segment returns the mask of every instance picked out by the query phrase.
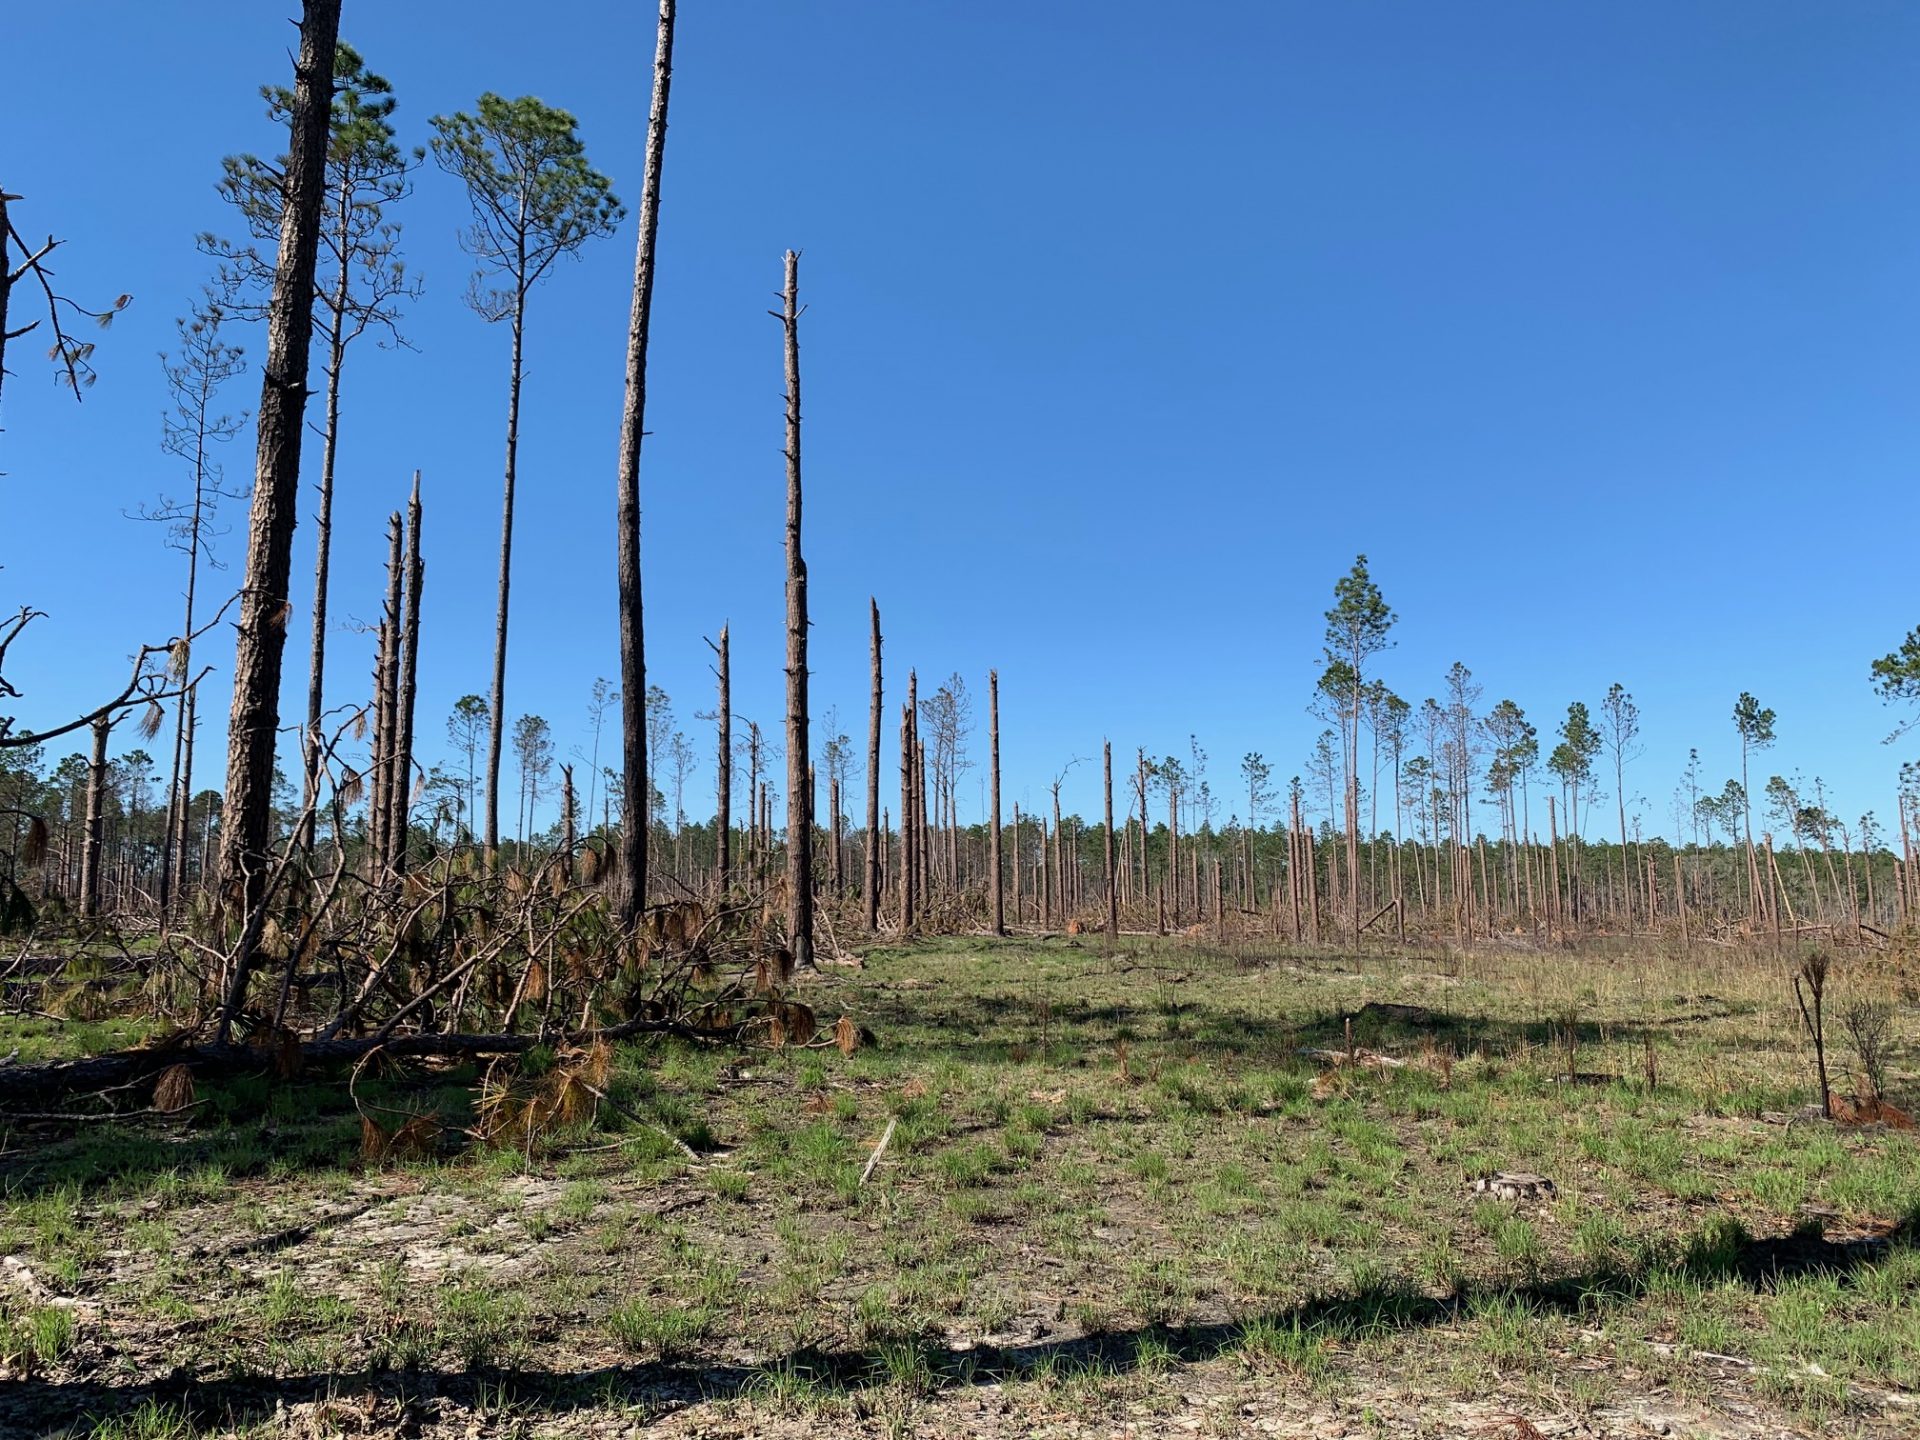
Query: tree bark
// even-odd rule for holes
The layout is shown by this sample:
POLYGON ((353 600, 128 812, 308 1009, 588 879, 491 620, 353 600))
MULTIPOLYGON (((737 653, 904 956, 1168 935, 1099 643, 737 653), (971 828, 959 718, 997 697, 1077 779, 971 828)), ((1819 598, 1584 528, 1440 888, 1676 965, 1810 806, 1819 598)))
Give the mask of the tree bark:
POLYGON ((330 566, 331 518, 339 420, 340 386, 345 344, 343 320, 349 299, 352 203, 350 183, 343 183, 334 216, 341 263, 332 294, 326 299, 331 321, 325 373, 326 387, 322 458, 316 518, 315 588, 312 621, 306 731, 304 735, 303 817, 296 842, 303 852, 313 848, 322 742, 321 723, 324 701, 325 650, 330 566))
POLYGON ((312 331, 312 301, 330 119, 331 87, 342 0, 304 0, 290 124, 290 140, 277 259, 268 313, 268 341, 257 420, 256 473, 237 632, 221 852, 222 884, 242 915, 242 933, 217 1036, 224 1043, 241 1004, 262 924, 269 854, 274 760, 301 449, 312 331))
POLYGON ((402 515, 396 510, 389 517, 388 584, 384 611, 381 680, 381 721, 378 732, 379 743, 378 784, 375 794, 378 830, 374 878, 379 881, 393 872, 396 843, 394 824, 399 812, 398 794, 405 780, 399 755, 402 621, 407 563, 402 515))
POLYGON ((1103 741, 1103 773, 1105 838, 1104 875, 1107 933, 1110 947, 1118 944, 1118 903, 1115 847, 1111 741, 1103 741))
POLYGON ((91 918, 99 915, 104 833, 104 802, 107 772, 107 746, 111 723, 103 718, 92 723, 93 743, 89 769, 80 885, 81 915, 91 918))
POLYGON ((633 924, 645 907, 651 790, 649 781, 645 711, 646 693, 641 562, 639 481, 645 417, 648 350, 661 184, 670 92, 676 0, 659 0, 653 84, 646 139, 628 339, 617 487, 617 567, 622 695, 623 806, 619 845, 620 915, 623 924, 633 924))
POLYGON ((1004 902, 1001 822, 1001 778, 997 670, 990 670, 989 677, 991 778, 990 783, 990 880, 993 935, 1002 937, 1006 934, 1004 902))
POLYGON ((396 651, 398 658, 394 751, 389 833, 390 867, 395 874, 405 873, 410 829, 414 730, 419 650, 420 613, 424 568, 421 552, 421 529, 422 513, 420 474, 416 469, 407 513, 405 566, 403 578, 404 608, 396 651))
POLYGON ((716 867, 718 891, 722 897, 726 894, 731 882, 731 801, 732 779, 730 690, 730 644, 728 627, 723 625, 715 648, 718 692, 717 728, 716 835, 716 867))
POLYGON ((517 446, 522 377, 526 282, 523 275, 517 275, 512 314, 512 339, 509 404, 507 426, 494 657, 490 696, 490 722, 486 779, 488 814, 485 841, 485 862, 490 868, 497 860, 499 845, 499 793, 503 738, 506 727, 504 689, 510 594, 512 532, 517 465, 517 446))
POLYGON ((914 758, 913 715, 911 701, 902 705, 900 736, 900 808, 902 819, 900 830, 899 895, 899 923, 902 937, 910 933, 914 920, 913 847, 911 836, 913 828, 913 762, 914 758))
POLYGON ((877 932, 879 919, 880 877, 884 839, 880 826, 879 773, 883 694, 882 683, 882 637, 877 600, 870 597, 871 641, 871 680, 870 725, 867 767, 868 777, 866 819, 867 832, 865 913, 868 933, 877 932))
POLYGON ((790 250, 785 253, 784 309, 779 316, 783 326, 786 387, 786 447, 787 497, 785 539, 787 569, 786 590, 787 869, 789 942, 797 968, 813 968, 812 792, 809 757, 807 646, 807 572, 802 550, 802 518, 801 403, 799 353, 798 253, 790 250))

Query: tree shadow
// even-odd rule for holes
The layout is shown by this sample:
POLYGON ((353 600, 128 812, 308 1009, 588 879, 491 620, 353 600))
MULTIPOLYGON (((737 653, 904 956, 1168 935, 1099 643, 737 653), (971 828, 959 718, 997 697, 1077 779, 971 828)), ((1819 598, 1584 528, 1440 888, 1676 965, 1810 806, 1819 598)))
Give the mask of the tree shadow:
POLYGON ((473 1412, 510 1411, 515 1417, 548 1420, 599 1407, 632 1408, 654 1419, 704 1401, 740 1399, 773 1403, 796 1382, 819 1394, 848 1396, 898 1387, 923 1395, 1076 1373, 1118 1376, 1171 1364, 1201 1364, 1233 1355, 1298 1368, 1362 1342, 1462 1323, 1492 1309, 1541 1317, 1598 1315, 1677 1278, 1708 1284, 1738 1283, 1763 1294, 1794 1278, 1821 1275, 1851 1286, 1896 1246, 1911 1245, 1920 1233, 1920 1215, 1880 1233, 1832 1242, 1811 1227, 1784 1237, 1754 1240, 1731 1222, 1709 1229, 1672 1263, 1642 1267, 1606 1266, 1522 1285, 1463 1287, 1441 1297, 1388 1282, 1232 1320, 957 1347, 924 1334, 850 1348, 803 1347, 758 1364, 655 1361, 566 1372, 511 1366, 364 1370, 208 1379, 182 1371, 150 1381, 20 1379, 0 1389, 0 1433, 29 1433, 122 1419, 147 1406, 165 1407, 194 1424, 243 1428, 268 1420, 285 1407, 340 1398, 384 1408, 397 1420, 427 1401, 473 1412))

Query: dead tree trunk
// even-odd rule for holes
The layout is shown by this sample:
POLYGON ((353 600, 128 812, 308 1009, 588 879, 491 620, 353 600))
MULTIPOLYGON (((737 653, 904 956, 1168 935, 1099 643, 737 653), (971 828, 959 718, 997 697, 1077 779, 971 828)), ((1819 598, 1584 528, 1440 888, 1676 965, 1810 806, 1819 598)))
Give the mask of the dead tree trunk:
POLYGON ((185 903, 192 792, 194 733, 197 723, 197 685, 190 685, 183 699, 184 706, 183 725, 185 739, 181 751, 178 786, 180 799, 176 819, 177 828, 172 859, 173 873, 170 892, 176 903, 185 903))
POLYGON ((900 856, 898 868, 899 922, 902 937, 911 932, 914 918, 913 851, 911 836, 913 825, 913 770, 914 750, 912 706, 903 702, 900 731, 900 808, 902 819, 900 830, 900 856))
POLYGON ((289 154, 282 183, 284 199, 274 280, 268 311, 268 343, 257 422, 256 474, 237 633, 221 849, 222 885, 242 916, 242 932, 216 1038, 224 1044, 242 1002, 263 920, 269 855, 275 742, 279 719, 279 696, 289 599, 291 544, 297 516, 299 469, 312 333, 312 300, 329 134, 331 87, 342 0, 304 0, 290 122, 289 154))
POLYGON ((397 646, 398 668, 395 707, 392 790, 390 799, 389 866, 396 875, 405 872, 410 828, 414 726, 419 648, 420 607, 424 568, 421 552, 422 507, 419 474, 416 470, 408 508, 403 612, 397 646))
POLYGON ((785 255, 784 307, 779 316, 783 327, 786 385, 786 579, 787 829, 788 930, 795 966, 804 969, 813 968, 812 795, 809 766, 807 644, 807 572, 802 550, 801 404, 799 350, 798 254, 790 249, 785 255))
POLYGON ((670 91, 675 0, 659 0, 653 86, 646 140, 626 362, 617 488, 617 571, 622 699, 623 804, 619 844, 620 919, 631 925, 644 909, 652 793, 649 781, 645 711, 647 682, 644 651, 639 482, 645 419, 648 350, 661 180, 670 91))
POLYGON ((99 915, 104 834, 104 802, 107 774, 107 746, 112 722, 104 717, 92 722, 93 744, 89 766, 80 885, 80 909, 83 916, 90 918, 99 915))
POLYGON ((882 720, 882 638, 877 600, 870 597, 871 639, 871 687, 866 824, 867 837, 865 874, 866 878, 865 905, 866 922, 869 933, 878 932, 881 871, 884 840, 880 825, 879 792, 880 735, 882 720))
POLYGON ((1004 902, 1001 823, 1001 781, 997 670, 989 670, 990 733, 990 880, 993 935, 1002 937, 1006 934, 1004 902))
POLYGON ((717 644, 712 645, 717 657, 716 669, 718 689, 717 729, 716 834, 716 869, 718 892, 723 897, 731 885, 731 808, 732 768, 729 629, 723 624, 717 644))
POLYGON ((1103 741, 1103 773, 1105 837, 1104 872, 1107 935, 1110 947, 1118 944, 1118 901, 1115 847, 1111 741, 1103 741))
POLYGON ((573 766, 564 763, 561 767, 562 779, 562 831, 559 861, 564 879, 570 884, 573 876, 573 859, 577 842, 576 795, 573 783, 573 766))
POLYGON ((378 753, 373 818, 378 824, 373 873, 376 881, 393 873, 396 842, 393 826, 398 814, 398 794, 404 782, 399 756, 400 658, 406 558, 402 515, 396 510, 389 518, 388 584, 382 626, 382 652, 380 670, 380 723, 377 729, 378 753))

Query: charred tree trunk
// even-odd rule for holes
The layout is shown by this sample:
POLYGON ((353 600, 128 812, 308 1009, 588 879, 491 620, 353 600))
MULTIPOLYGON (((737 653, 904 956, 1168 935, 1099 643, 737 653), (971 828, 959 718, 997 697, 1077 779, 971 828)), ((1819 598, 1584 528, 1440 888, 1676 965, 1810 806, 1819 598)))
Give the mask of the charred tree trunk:
POLYGON ((882 688, 882 638, 877 600, 870 598, 871 638, 871 687, 866 820, 865 914, 868 933, 877 932, 878 926, 884 837, 880 826, 879 775, 883 693, 882 688))
POLYGON ((268 311, 268 340, 257 423, 256 473, 237 633, 221 852, 222 884, 242 917, 242 932, 216 1038, 224 1044, 242 1001, 264 917, 270 842, 273 771, 289 588, 312 330, 312 303, 329 131, 332 79, 342 0, 305 0, 290 117, 289 155, 282 184, 284 200, 273 286, 268 311))
POLYGON ((1006 934, 1004 903, 1001 825, 1001 778, 997 670, 989 670, 990 737, 990 880, 993 934, 1000 937, 1006 934))
MULTIPOLYGON (((645 906, 652 789, 649 780, 645 711, 647 682, 644 649, 639 482, 645 419, 648 349, 661 183, 669 104, 676 0, 659 0, 653 85, 646 140, 627 351, 617 487, 617 573, 622 693, 623 804, 619 843, 620 918, 632 925, 645 906)), ((723 887, 727 865, 721 865, 723 887)))
POLYGON ((798 321, 798 254, 790 249, 785 255, 784 309, 780 314, 783 329, 786 384, 786 580, 787 827, 788 929, 795 966, 813 968, 812 789, 809 762, 807 644, 807 572, 802 550, 802 513, 801 410, 798 321))

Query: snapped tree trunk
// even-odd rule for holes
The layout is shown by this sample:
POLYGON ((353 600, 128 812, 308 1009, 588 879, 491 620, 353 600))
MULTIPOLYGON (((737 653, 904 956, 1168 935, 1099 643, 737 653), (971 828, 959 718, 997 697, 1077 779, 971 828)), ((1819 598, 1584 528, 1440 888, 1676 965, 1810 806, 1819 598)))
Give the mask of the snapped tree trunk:
POLYGON ((808 734, 807 609, 807 572, 802 550, 801 404, 798 323, 798 254, 790 249, 785 254, 784 308, 779 316, 783 327, 786 386, 786 551, 787 853, 789 941, 796 967, 813 967, 812 790, 808 734))
POLYGON ((1115 850, 1111 741, 1103 741, 1103 774, 1105 839, 1104 854, 1104 878, 1107 934, 1109 945, 1118 945, 1118 904, 1115 850))
POLYGON ((990 670, 989 679, 991 775, 990 786, 990 880, 993 934, 1000 937, 1006 934, 1004 904, 1001 824, 1001 778, 997 670, 990 670))
POLYGON ((619 845, 620 913, 623 923, 632 924, 644 907, 647 876, 648 822, 651 810, 645 714, 646 688, 640 538, 639 478, 645 419, 648 348, 661 182, 669 103, 676 0, 659 0, 654 77, 646 140, 628 340, 617 488, 617 576, 622 693, 623 804, 619 845))
POLYGON ((290 138, 276 266, 267 319, 268 341, 257 420, 256 473, 237 632, 221 851, 222 887, 242 915, 242 932, 218 1029, 218 1040, 224 1044, 241 1004, 263 921, 269 856, 274 757, 289 596, 290 568, 312 332, 312 299, 325 180, 333 71, 342 0, 305 0, 290 117, 290 138))
POLYGON ((421 596, 424 572, 421 550, 422 509, 419 471, 415 471, 407 515, 406 559, 403 578, 404 606, 397 650, 398 660, 392 785, 389 828, 390 868, 397 874, 405 872, 410 825, 415 707, 416 700, 421 596))
POLYGON ((871 640, 871 679, 870 726, 867 769, 868 777, 866 817, 866 874, 865 908, 867 928, 870 934, 878 930, 882 859, 884 840, 880 824, 879 773, 882 714, 882 636, 877 600, 870 598, 871 640))
POLYGON ((723 625, 715 645, 718 698, 717 721, 716 815, 716 868, 718 892, 723 897, 731 884, 731 810, 732 764, 730 694, 729 629, 723 625))
POLYGON ((92 723, 93 743, 89 767, 80 886, 82 915, 90 918, 100 914, 101 872, 104 844, 104 802, 107 774, 107 745, 112 722, 103 718, 92 723))

